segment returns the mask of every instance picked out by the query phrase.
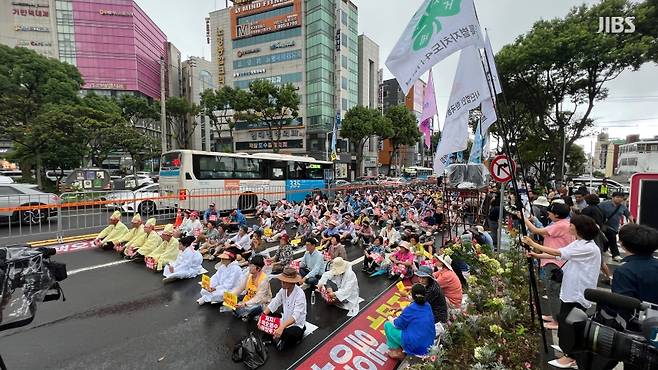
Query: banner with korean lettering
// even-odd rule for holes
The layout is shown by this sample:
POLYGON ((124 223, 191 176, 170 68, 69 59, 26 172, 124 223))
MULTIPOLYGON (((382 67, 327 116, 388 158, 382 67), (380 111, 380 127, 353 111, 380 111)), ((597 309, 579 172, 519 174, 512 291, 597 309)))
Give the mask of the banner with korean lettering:
POLYGON ((490 98, 488 84, 482 66, 478 50, 473 45, 462 49, 448 105, 440 142, 437 146, 433 165, 434 173, 441 176, 447 164, 448 155, 467 149, 469 127, 468 126, 469 111, 476 108, 485 100, 490 98))
POLYGON ((386 354, 388 350, 384 328, 384 324, 389 316, 396 316, 400 314, 401 310, 409 304, 408 298, 395 287, 392 287, 363 310, 344 327, 329 338, 319 347, 317 351, 310 354, 296 369, 306 370, 329 369, 367 369, 392 370, 397 367, 399 361, 389 358, 386 354))
POLYGON ((473 0, 425 0, 412 18, 387 59, 385 64, 398 81, 406 95, 416 80, 433 66, 452 54, 468 46, 473 45, 483 48, 483 39, 479 24, 476 18, 473 0))
POLYGON ((273 335, 278 328, 280 327, 281 323, 281 318, 277 317, 270 316, 263 314, 261 314, 258 321, 257 326, 258 329, 268 334, 273 335))

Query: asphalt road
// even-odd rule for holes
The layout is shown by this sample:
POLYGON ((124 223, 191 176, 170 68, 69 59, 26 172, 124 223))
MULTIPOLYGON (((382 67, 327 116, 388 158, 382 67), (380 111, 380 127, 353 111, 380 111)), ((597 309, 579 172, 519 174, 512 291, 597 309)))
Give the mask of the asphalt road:
MULTIPOLYGON (((69 271, 74 273, 62 284, 67 301, 50 302, 39 305, 35 321, 29 326, 0 333, 0 351, 9 369, 179 369, 184 368, 207 369, 244 369, 244 365, 233 363, 230 359, 233 345, 250 332, 256 330, 255 322, 245 323, 234 318, 231 313, 220 313, 218 305, 206 305, 199 307, 195 301, 199 296, 199 278, 163 285, 161 274, 150 272, 142 264, 131 262, 77 272, 81 269, 121 261, 114 252, 91 249, 56 256, 55 260, 66 263, 69 271)), ((297 347, 285 353, 270 349, 270 357, 263 369, 286 369, 299 359, 309 354, 313 348, 347 320, 346 311, 319 302, 310 306, 310 292, 307 292, 308 306, 307 321, 317 326, 318 330, 309 336, 297 347)), ((353 267, 359 279, 361 297, 365 299, 361 307, 372 301, 392 283, 386 277, 370 278, 360 271, 361 263, 353 267)), ((352 261, 361 256, 361 252, 353 247, 348 249, 348 259, 352 261)), ((214 274, 214 264, 206 261, 203 266, 214 274)), ((272 280, 273 294, 279 289, 278 281, 272 280)))

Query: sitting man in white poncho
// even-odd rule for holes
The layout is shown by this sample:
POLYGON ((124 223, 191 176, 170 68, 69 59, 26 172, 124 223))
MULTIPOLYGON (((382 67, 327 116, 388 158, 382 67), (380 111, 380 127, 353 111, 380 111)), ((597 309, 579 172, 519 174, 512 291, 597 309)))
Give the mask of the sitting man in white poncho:
POLYGON ((219 257, 221 262, 216 265, 217 270, 215 274, 211 277, 208 289, 201 289, 201 296, 197 301, 198 305, 202 305, 209 302, 213 304, 223 302, 224 292, 234 290, 240 283, 243 276, 239 263, 235 261, 236 257, 234 253, 225 250, 219 257))
POLYGON ((353 271, 350 263, 344 260, 340 257, 336 257, 331 264, 331 269, 323 274, 317 286, 317 290, 322 294, 326 301, 348 311, 348 316, 355 316, 359 310, 359 304, 361 300, 359 293, 358 281, 356 275, 353 271))
POLYGON ((179 279, 186 279, 193 278, 207 271, 202 266, 203 258, 200 252, 195 249, 196 244, 194 243, 195 237, 191 236, 184 237, 179 240, 179 248, 180 252, 175 260, 164 267, 163 274, 163 282, 167 283, 179 279))

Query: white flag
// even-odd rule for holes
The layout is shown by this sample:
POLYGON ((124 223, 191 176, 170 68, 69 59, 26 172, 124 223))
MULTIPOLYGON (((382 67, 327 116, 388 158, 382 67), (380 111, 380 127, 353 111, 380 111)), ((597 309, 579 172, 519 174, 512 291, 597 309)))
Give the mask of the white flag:
POLYGON ((398 81, 401 88, 406 95, 416 80, 433 66, 453 53, 470 45, 483 46, 483 40, 479 24, 476 18, 473 0, 426 0, 412 18, 387 59, 385 64, 398 81))
POLYGON ((441 133, 441 139, 437 146, 433 162, 433 167, 434 173, 438 176, 443 176, 445 168, 452 153, 464 151, 467 147, 468 139, 468 114, 463 114, 449 123, 446 122, 441 133))
POLYGON ((483 71, 478 49, 474 46, 465 47, 461 52, 449 102, 440 142, 437 147, 433 166, 435 174, 442 176, 445 168, 445 162, 441 159, 452 153, 465 150, 467 146, 469 131, 468 125, 469 111, 476 108, 484 101, 490 98, 489 88, 483 71))
POLYGON ((485 38, 484 48, 485 54, 485 58, 483 59, 483 63, 486 71, 487 79, 493 82, 493 85, 492 85, 496 95, 502 93, 502 89, 497 70, 495 63, 494 54, 491 45, 489 37, 487 31, 485 38), (489 72, 489 65, 492 68, 489 72))
POLYGON ((491 125, 497 121, 497 117, 492 98, 489 98, 482 102, 481 108, 482 116, 482 134, 487 133, 491 125))

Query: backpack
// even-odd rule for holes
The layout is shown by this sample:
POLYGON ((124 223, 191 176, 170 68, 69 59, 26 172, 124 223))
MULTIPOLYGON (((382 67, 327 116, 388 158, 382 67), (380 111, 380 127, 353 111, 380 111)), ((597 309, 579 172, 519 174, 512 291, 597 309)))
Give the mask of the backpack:
POLYGON ((545 227, 550 223, 550 220, 548 216, 548 212, 546 208, 544 207, 537 207, 539 210, 539 214, 537 215, 535 215, 542 225, 545 227))

